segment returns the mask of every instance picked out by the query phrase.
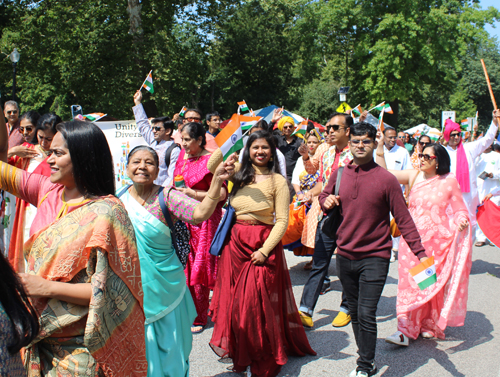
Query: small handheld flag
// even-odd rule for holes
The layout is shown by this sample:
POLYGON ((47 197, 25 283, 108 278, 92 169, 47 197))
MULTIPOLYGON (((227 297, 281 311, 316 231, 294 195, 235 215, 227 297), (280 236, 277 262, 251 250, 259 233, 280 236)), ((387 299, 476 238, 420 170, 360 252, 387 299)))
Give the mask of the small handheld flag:
POLYGON ((224 161, 233 153, 243 148, 242 131, 240 124, 240 114, 233 114, 230 121, 215 138, 215 142, 220 148, 223 155, 223 159, 224 161))
POLYGON ((307 132, 308 123, 308 119, 304 120, 297 126, 297 127, 292 134, 292 136, 295 135, 297 135, 303 139, 307 132))
POLYGON ((382 110, 385 106, 385 101, 373 107, 369 110, 367 111, 370 112, 375 109, 381 111, 382 111, 382 110))
POLYGON ((239 119, 241 128, 243 131, 247 131, 248 130, 252 127, 258 122, 262 119, 262 117, 250 116, 240 115, 239 119))
POLYGON ((180 112, 179 111, 179 116, 184 117, 185 113, 187 109, 186 106, 183 106, 180 112))
POLYGON ((85 115, 82 117, 91 122, 99 121, 98 120, 106 116, 108 114, 100 113, 93 113, 85 115))
POLYGON ((382 132, 384 132, 385 128, 383 120, 383 118, 385 110, 383 107, 379 117, 379 122, 378 129, 382 132))
POLYGON ((426 260, 418 265, 409 270, 410 274, 414 280, 421 290, 425 289, 437 282, 436 268, 434 262, 434 256, 432 256, 426 260))
POLYGON ((141 87, 141 89, 144 88, 150 92, 150 93, 154 93, 153 82, 152 73, 152 69, 147 76, 141 87))
POLYGON ((359 104, 354 108, 352 109, 352 113, 356 118, 360 117, 363 111, 363 109, 362 109, 360 104, 359 104))
POLYGON ((238 114, 241 112, 239 111, 244 112, 248 112, 250 111, 245 101, 244 100, 240 102, 238 102, 239 107, 238 108, 238 114))
POLYGON ((468 119, 463 119, 462 121, 461 119, 460 126, 462 130, 466 130, 468 126, 468 119))

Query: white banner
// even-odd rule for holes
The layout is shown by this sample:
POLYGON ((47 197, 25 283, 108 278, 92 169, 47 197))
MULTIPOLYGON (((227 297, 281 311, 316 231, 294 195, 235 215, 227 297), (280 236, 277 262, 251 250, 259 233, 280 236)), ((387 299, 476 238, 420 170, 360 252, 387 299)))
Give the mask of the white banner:
POLYGON ((126 173, 126 166, 129 153, 133 148, 139 145, 148 145, 145 141, 137 128, 135 120, 127 120, 123 121, 103 122, 94 122, 104 133, 108 142, 111 152, 113 158, 116 189, 118 191, 122 188, 132 183, 126 173))

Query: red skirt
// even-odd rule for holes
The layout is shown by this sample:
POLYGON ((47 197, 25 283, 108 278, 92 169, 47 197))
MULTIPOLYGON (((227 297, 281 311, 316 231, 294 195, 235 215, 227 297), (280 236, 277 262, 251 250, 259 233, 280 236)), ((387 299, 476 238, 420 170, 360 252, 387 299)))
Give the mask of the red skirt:
POLYGON ((249 365, 254 376, 265 377, 276 376, 287 361, 287 355, 304 356, 305 354, 316 355, 310 346, 296 307, 287 266, 281 242, 273 250, 263 265, 259 266, 251 264, 251 254, 260 248, 268 237, 273 226, 267 225, 246 225, 237 223, 232 227, 230 237, 223 249, 219 264, 218 274, 210 309, 210 314, 215 325, 210 345, 218 356, 231 358, 234 364, 234 372, 243 372, 249 365))

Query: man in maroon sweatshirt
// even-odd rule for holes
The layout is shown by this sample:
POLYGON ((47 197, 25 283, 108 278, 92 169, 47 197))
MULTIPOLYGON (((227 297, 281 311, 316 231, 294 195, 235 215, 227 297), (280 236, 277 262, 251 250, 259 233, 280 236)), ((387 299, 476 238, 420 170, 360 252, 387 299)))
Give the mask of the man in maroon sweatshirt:
POLYGON ((334 195, 337 175, 333 171, 327 185, 319 197, 320 205, 325 212, 329 212, 334 206, 339 206, 341 222, 337 232, 337 272, 346 296, 358 350, 357 369, 351 373, 350 377, 363 377, 375 375, 377 370, 374 362, 377 336, 376 310, 387 276, 390 262, 392 243, 390 233, 390 213, 392 213, 403 236, 413 252, 422 260, 427 257, 418 232, 408 210, 398 181, 392 174, 375 163, 373 159, 373 150, 377 147, 375 126, 362 122, 351 126, 349 145, 354 160, 343 169, 338 197, 334 195))

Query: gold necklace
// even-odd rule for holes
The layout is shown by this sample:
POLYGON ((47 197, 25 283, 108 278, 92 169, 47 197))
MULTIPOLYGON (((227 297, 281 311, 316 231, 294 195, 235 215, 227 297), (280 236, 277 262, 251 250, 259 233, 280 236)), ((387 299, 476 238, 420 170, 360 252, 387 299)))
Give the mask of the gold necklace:
POLYGON ((148 194, 145 199, 142 199, 135 188, 134 186, 134 189, 138 198, 144 201, 142 202, 141 206, 144 206, 147 201, 150 197, 152 193, 154 190, 154 184, 152 188, 148 194))

